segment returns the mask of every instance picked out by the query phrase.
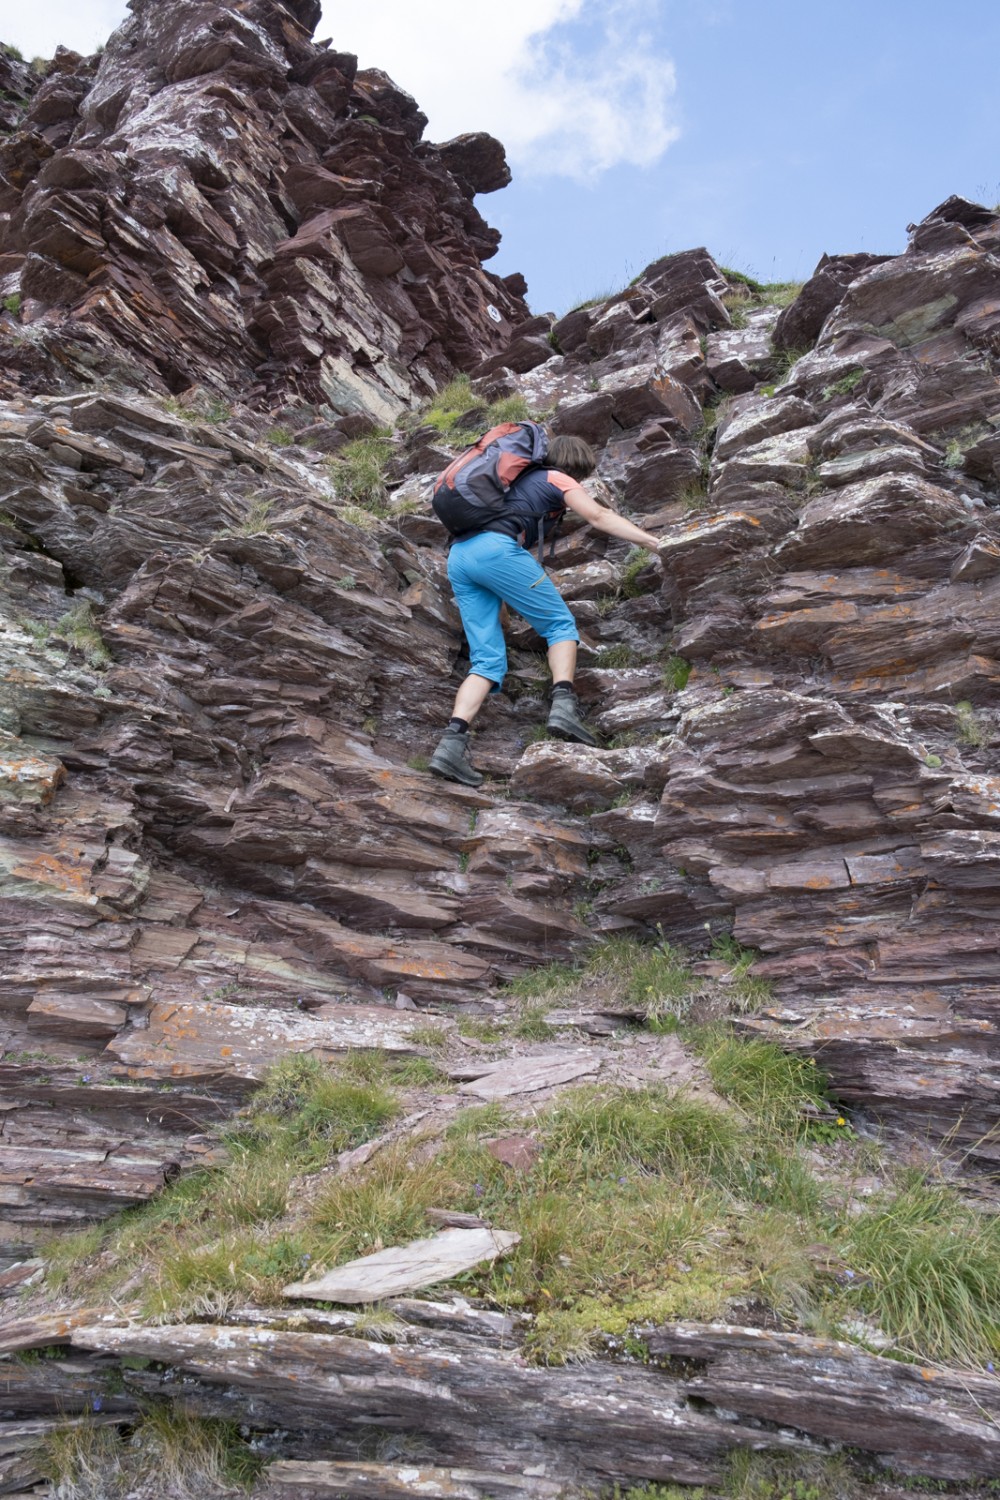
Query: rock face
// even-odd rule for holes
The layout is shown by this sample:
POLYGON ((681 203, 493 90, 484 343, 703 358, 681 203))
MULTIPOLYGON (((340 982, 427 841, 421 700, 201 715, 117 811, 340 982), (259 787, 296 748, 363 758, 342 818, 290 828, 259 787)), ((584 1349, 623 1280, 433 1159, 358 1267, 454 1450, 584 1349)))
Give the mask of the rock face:
POLYGON ((471 202, 474 193, 493 191, 510 180, 501 145, 484 134, 463 136, 439 148, 421 140, 425 119, 414 101, 377 70, 358 73, 356 58, 309 39, 321 13, 318 0, 258 0, 235 8, 188 0, 167 6, 144 0, 96 59, 60 52, 43 82, 4 58, 7 138, 0 147, 0 294, 20 299, 21 334, 4 372, 22 388, 50 391, 86 384, 95 370, 124 384, 166 393, 203 383, 223 395, 295 395, 388 421, 415 396, 423 398, 457 365, 465 368, 500 348, 527 313, 521 298, 480 267, 500 242, 471 202))
MULTIPOLYGON (((722 934, 756 950, 774 997, 740 1025, 818 1058, 843 1102, 922 1139, 951 1136, 978 1165, 995 1163, 1000 1112, 997 707, 1000 678, 1000 216, 953 198, 915 227, 905 255, 826 257, 790 307, 728 280, 703 248, 657 260, 621 295, 552 320, 528 315, 523 282, 481 269, 496 242, 472 202, 508 179, 501 146, 479 133, 430 146, 417 105, 384 75, 309 39, 319 6, 256 0, 237 6, 135 0, 133 15, 94 60, 59 52, 43 78, 0 54, 0 836, 0 1252, 15 1290, 38 1274, 31 1253, 48 1234, 147 1200, 178 1172, 219 1159, 213 1132, 285 1052, 332 1058, 359 1045, 404 1055, 432 1046, 461 1008, 489 1011, 499 983, 531 965, 574 958, 595 935, 655 931, 697 953, 722 934), (473 374, 472 413, 513 394, 601 450, 595 488, 663 536, 660 565, 571 522, 551 567, 585 637, 579 691, 604 747, 537 742, 545 689, 538 639, 515 619, 507 690, 479 721, 474 759, 491 777, 476 791, 432 780, 423 767, 465 667, 428 488, 450 452, 437 427, 405 425, 387 445, 374 501, 325 456, 421 401, 456 367, 473 374)), ((10 1366, 5 1402, 20 1424, 91 1409, 94 1360, 129 1356, 184 1369, 198 1410, 227 1417, 252 1370, 254 1424, 293 1426, 303 1399, 331 1431, 274 1469, 274 1494, 413 1493, 386 1466, 361 1464, 352 1428, 377 1408, 429 1443, 422 1494, 533 1494, 650 1478, 714 1484, 729 1448, 849 1442, 912 1472, 963 1479, 997 1472, 995 1384, 923 1375, 824 1343, 739 1329, 658 1329, 648 1347, 663 1367, 531 1372, 516 1362, 505 1321, 457 1309, 397 1315, 436 1325, 407 1348, 262 1324, 251 1308, 235 1327, 142 1328, 79 1314, 11 1336, 10 1350, 74 1340, 65 1367, 10 1366)), ((605 1060, 589 1047, 465 1070, 461 1097, 491 1102, 596 1076, 605 1060)), ((630 1016, 594 1013, 581 1027, 601 1035, 630 1016)), ((149 1370, 146 1396, 173 1377, 149 1370)))
POLYGON ((243 1401, 252 1426, 278 1428, 298 1456, 272 1463, 266 1496, 372 1494, 488 1496, 512 1492, 538 1496, 584 1492, 615 1479, 718 1485, 733 1445, 806 1454, 825 1438, 879 1455, 897 1472, 969 1481, 994 1476, 999 1457, 997 1382, 977 1375, 952 1376, 868 1355, 831 1340, 719 1325, 671 1324, 644 1333, 653 1365, 596 1363, 559 1370, 531 1369, 512 1352, 513 1319, 453 1303, 399 1299, 388 1304, 394 1316, 393 1342, 367 1337, 350 1312, 312 1310, 291 1329, 246 1309, 224 1323, 143 1328, 81 1318, 12 1329, 7 1348, 32 1349, 43 1339, 72 1347, 69 1360, 12 1366, 7 1395, 36 1420, 78 1405, 81 1393, 91 1392, 107 1357, 130 1360, 128 1388, 102 1399, 101 1410, 123 1422, 182 1376, 187 1409, 231 1418, 234 1398, 243 1401), (400 1458, 358 1467, 358 1425, 377 1423, 400 1458), (418 1463, 406 1451, 407 1433, 421 1434, 418 1463))
MULTIPOLYGON (((657 261, 625 294, 560 320, 553 336, 571 349, 522 372, 484 376, 482 392, 515 391, 601 444, 600 479, 663 536, 662 563, 623 578, 621 546, 568 526, 553 568, 590 644, 579 688, 595 723, 617 749, 528 743, 543 710, 536 639, 514 622, 512 694, 485 713, 475 752, 484 769, 511 778, 508 798, 433 781, 420 767, 451 702, 459 642, 435 523, 425 516, 428 474, 444 453, 417 430, 396 448, 397 510, 384 520, 347 505, 315 451, 262 440, 260 419, 104 390, 8 398, 2 414, 3 606, 3 1003, 8 1055, 26 1066, 4 1139, 17 1152, 5 1208, 15 1248, 38 1220, 60 1223, 142 1196, 199 1152, 205 1114, 243 1096, 275 1051, 267 1016, 341 1004, 488 1004, 490 987, 524 965, 570 956, 592 931, 649 927, 696 949, 720 931, 759 951, 776 1003, 745 1024, 819 1056, 843 1098, 896 1125, 958 1137, 985 1160, 998 1116, 994 912, 998 787, 992 774, 997 661, 995 585, 1000 576, 994 427, 1000 419, 989 311, 997 217, 951 201, 920 226, 906 255, 859 267, 810 350, 770 384, 753 384, 756 353, 734 374, 711 353, 730 321, 734 295, 704 250, 657 261), (148 1079, 184 1086, 185 1109, 148 1111, 148 1079), (29 1170, 42 1131, 55 1157, 44 1181, 29 1170), (70 1134, 45 1111, 57 1096, 76 1112, 70 1134), (82 1188, 71 1174, 99 1160, 102 1172, 82 1188), (676 658, 693 668, 681 691, 670 677, 676 658), (714 387, 714 426, 705 427, 701 407, 714 387), (107 1145, 130 1119, 129 1149, 107 1145), (115 1083, 133 1081, 131 1115, 115 1083), (738 393, 718 400, 723 369, 738 393), (239 1048, 225 1014, 239 1008, 239 1048)), ((465 137, 445 152, 469 183, 489 177, 490 150, 465 137)), ((779 317, 767 304, 750 313, 758 330, 779 317)))

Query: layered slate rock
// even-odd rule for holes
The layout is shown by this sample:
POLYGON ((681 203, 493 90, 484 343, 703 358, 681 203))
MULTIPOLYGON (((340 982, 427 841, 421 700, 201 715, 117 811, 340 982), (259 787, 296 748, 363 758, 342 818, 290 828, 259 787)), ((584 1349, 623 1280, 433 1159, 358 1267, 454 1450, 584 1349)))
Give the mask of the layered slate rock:
POLYGON ((662 600, 639 596, 587 619, 586 629, 647 661, 671 651, 694 669, 683 692, 665 692, 652 667, 581 674, 581 689, 606 732, 662 736, 654 777, 616 771, 606 752, 526 751, 513 785, 592 816, 589 828, 631 860, 596 898, 605 919, 640 920, 689 945, 724 927, 764 956, 758 972, 775 986, 774 1009, 748 1024, 785 1045, 813 1050, 849 1101, 921 1134, 954 1132, 988 1161, 1000 1104, 991 840, 1000 793, 996 780, 998 472, 996 432, 1000 419, 995 310, 1000 293, 997 214, 953 198, 915 227, 905 255, 829 257, 776 321, 697 251, 658 262, 614 300, 567 314, 552 330, 563 353, 517 381, 539 403, 561 398, 554 424, 601 444, 601 472, 647 526, 664 528, 662 600), (640 399, 668 372, 702 400, 714 390, 715 412, 707 437, 665 412, 638 428, 599 391, 629 384, 640 399), (751 309, 729 329, 735 306, 751 309))
MULTIPOLYGON (((36 1417, 87 1410, 95 1371, 114 1359, 130 1362, 128 1389, 108 1401, 108 1410, 124 1421, 183 1374, 187 1402, 202 1414, 226 1415, 235 1395, 252 1402, 252 1425, 281 1428, 283 1455, 270 1472, 285 1496, 313 1475, 319 1494, 356 1459, 359 1435, 375 1418, 394 1433, 398 1453, 433 1485, 448 1470, 461 1469, 465 1495, 517 1493, 527 1476, 531 1495, 549 1496, 554 1485, 583 1491, 613 1480, 640 1482, 669 1475, 678 1483, 717 1484, 733 1447, 777 1449, 790 1456, 843 1444, 880 1458, 896 1471, 961 1481, 990 1477, 998 1463, 997 1382, 983 1375, 929 1370, 869 1355, 836 1341, 725 1325, 671 1324, 643 1333, 654 1363, 598 1361, 559 1369, 529 1368, 511 1352, 512 1318, 455 1303, 399 1300, 386 1304, 394 1316, 393 1343, 365 1336, 348 1311, 300 1310, 297 1328, 245 1309, 221 1323, 131 1327, 110 1314, 25 1325, 9 1347, 37 1348, 42 1340, 72 1344, 71 1360, 12 1366, 6 1403, 36 1417)), ((377 1493, 392 1493, 392 1465, 368 1471, 377 1493)))
POLYGON ((167 6, 145 0, 92 60, 61 51, 40 86, 30 71, 4 58, 5 138, 0 145, 0 278, 22 326, 4 373, 28 390, 70 389, 96 368, 136 388, 171 392, 204 383, 229 398, 253 388, 279 397, 292 392, 332 408, 389 420, 416 395, 425 398, 456 364, 467 367, 499 349, 528 312, 519 294, 481 267, 500 242, 472 204, 474 193, 494 191, 510 180, 502 146, 484 133, 462 136, 438 148, 422 139, 425 118, 414 101, 380 71, 357 72, 357 58, 310 40, 321 11, 307 0, 258 0, 235 8, 188 0, 167 6))

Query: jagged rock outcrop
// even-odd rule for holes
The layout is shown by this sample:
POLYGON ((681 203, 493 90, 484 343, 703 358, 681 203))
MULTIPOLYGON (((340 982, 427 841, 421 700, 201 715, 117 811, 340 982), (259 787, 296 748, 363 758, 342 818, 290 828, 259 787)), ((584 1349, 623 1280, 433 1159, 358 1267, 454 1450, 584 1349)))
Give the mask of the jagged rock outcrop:
POLYGON ((165 6, 148 0, 113 36, 99 58, 60 52, 42 83, 5 58, 11 102, 25 98, 25 112, 7 108, 8 138, 0 146, 0 295, 20 303, 5 376, 32 390, 69 389, 94 378, 167 393, 203 383, 224 396, 295 394, 342 412, 390 420, 415 396, 424 399, 455 365, 467 367, 500 348, 528 313, 518 291, 480 267, 500 242, 472 204, 473 193, 493 191, 510 179, 500 144, 481 133, 436 146, 421 140, 425 119, 413 99, 377 70, 358 73, 356 58, 310 41, 321 12, 315 0, 259 0, 235 9, 195 0, 165 6))

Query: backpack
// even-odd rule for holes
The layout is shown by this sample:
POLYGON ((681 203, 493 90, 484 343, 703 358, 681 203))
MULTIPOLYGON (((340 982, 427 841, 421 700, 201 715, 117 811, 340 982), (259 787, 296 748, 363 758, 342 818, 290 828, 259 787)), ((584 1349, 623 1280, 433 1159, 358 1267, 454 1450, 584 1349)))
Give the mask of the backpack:
POLYGON ((547 456, 548 442, 544 429, 536 422, 501 423, 489 430, 454 460, 435 480, 432 498, 433 509, 454 539, 461 539, 482 530, 503 514, 507 503, 507 493, 511 483, 529 468, 543 464, 547 456))

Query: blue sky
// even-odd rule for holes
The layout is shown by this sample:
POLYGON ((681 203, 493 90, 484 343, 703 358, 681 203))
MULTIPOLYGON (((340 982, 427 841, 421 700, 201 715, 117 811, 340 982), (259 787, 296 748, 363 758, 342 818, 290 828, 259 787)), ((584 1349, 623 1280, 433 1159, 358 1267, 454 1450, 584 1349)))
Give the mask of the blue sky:
MULTIPOLYGON (((483 213, 505 236, 493 270, 525 272, 534 309, 555 311, 620 286, 661 254, 704 243, 723 262, 771 281, 807 277, 823 251, 900 251, 907 226, 952 192, 1000 201, 1000 114, 995 103, 1000 39, 1000 8, 993 1, 843 0, 831 7, 799 0, 507 0, 501 5, 459 0, 330 0, 316 34, 360 55, 361 66, 381 66, 414 94, 430 117, 429 138, 439 140, 463 130, 489 129, 505 141, 516 178, 510 188, 478 200, 483 213)), ((87 51, 126 13, 122 0, 49 0, 36 16, 13 0, 0 0, 0 36, 29 55, 50 54, 57 40, 87 51)))

